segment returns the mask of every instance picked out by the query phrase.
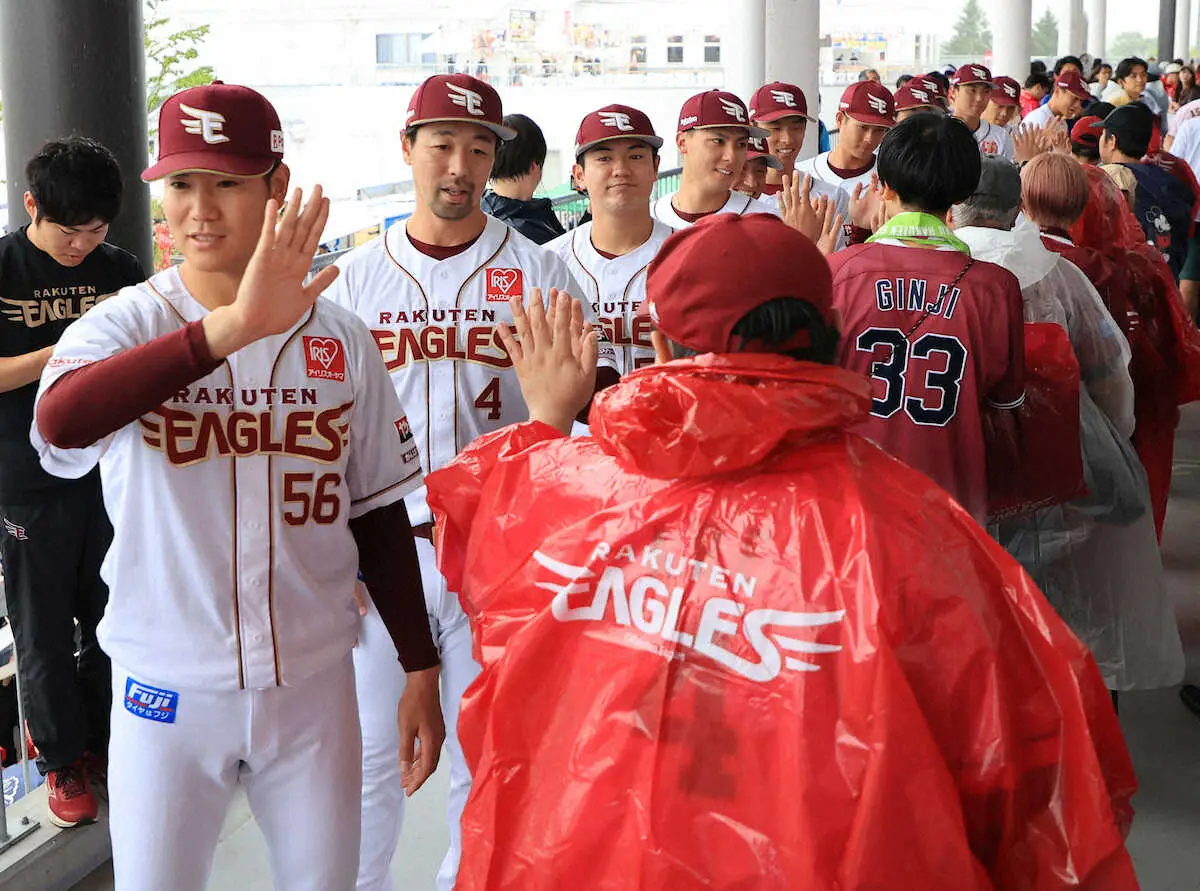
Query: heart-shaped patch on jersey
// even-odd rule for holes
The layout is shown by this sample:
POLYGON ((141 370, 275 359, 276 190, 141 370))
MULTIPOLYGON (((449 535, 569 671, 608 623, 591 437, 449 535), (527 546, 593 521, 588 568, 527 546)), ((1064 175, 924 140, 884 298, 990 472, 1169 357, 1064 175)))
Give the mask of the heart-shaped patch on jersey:
POLYGON ((523 296, 523 272, 517 268, 502 268, 498 267, 486 269, 486 302, 506 302, 511 296, 523 296))
POLYGON ((345 360, 343 346, 338 339, 330 337, 314 337, 304 336, 303 340, 307 377, 341 381, 345 381, 345 360))

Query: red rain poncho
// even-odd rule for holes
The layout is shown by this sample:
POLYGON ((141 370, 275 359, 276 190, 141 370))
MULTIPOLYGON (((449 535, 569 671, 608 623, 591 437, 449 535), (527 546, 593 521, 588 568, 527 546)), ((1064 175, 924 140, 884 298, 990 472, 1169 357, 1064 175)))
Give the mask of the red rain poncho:
POLYGON ((707 356, 635 372, 598 396, 590 417, 593 438, 566 438, 540 423, 516 425, 479 439, 427 481, 442 569, 470 617, 481 674, 464 697, 458 730, 474 783, 465 812, 458 891, 604 891, 954 889, 1136 889, 1124 843, 1136 781, 1107 692, 1092 660, 1014 561, 940 488, 845 428, 863 417, 869 403, 867 381, 844 370, 764 355, 707 356))
POLYGON ((1175 430, 1179 419, 1178 406, 1200 398, 1200 333, 1186 314, 1177 285, 1158 251, 1146 243, 1144 234, 1118 188, 1101 168, 1085 166, 1091 193, 1086 209, 1069 233, 1077 249, 1063 252, 1089 274, 1098 290, 1129 341, 1132 353, 1130 373, 1134 383, 1136 427, 1133 442, 1147 473, 1157 532, 1161 536, 1171 475, 1175 430))

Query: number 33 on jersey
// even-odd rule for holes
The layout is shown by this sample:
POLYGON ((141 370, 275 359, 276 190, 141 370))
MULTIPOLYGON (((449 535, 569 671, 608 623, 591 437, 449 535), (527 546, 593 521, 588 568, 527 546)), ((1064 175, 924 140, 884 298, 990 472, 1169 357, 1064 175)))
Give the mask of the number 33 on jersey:
MULTIPOLYGON (((582 293, 562 260, 490 217, 481 235, 464 251, 446 259, 434 259, 413 247, 401 222, 339 263, 343 271, 328 293, 332 299, 356 313, 370 328, 410 420, 427 471, 441 467, 478 436, 529 416, 510 359, 496 333, 498 323, 511 323, 510 296, 530 297, 532 288, 565 290, 577 298, 582 293)), ((600 364, 615 368, 612 346, 602 342, 600 364)), ((414 524, 429 520, 410 501, 410 511, 414 524)), ((593 309, 585 303, 585 316, 595 324, 593 309)))

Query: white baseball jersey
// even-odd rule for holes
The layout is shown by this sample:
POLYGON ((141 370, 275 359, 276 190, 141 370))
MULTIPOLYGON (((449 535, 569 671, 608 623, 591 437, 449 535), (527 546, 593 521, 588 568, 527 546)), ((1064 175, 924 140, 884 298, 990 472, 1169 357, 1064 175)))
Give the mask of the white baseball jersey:
POLYGON ((649 238, 642 245, 626 254, 610 259, 600 254, 591 243, 591 222, 581 225, 544 246, 562 259, 581 288, 580 297, 590 303, 607 339, 614 346, 617 371, 623 375, 645 365, 653 364, 655 356, 650 337, 653 327, 648 317, 639 317, 640 308, 645 299, 646 276, 649 264, 673 230, 656 220, 649 238))
MULTIPOLYGON (((409 241, 404 223, 396 223, 382 235, 338 261, 343 272, 325 294, 367 322, 401 401, 414 408, 409 417, 426 473, 441 467, 478 436, 529 417, 509 355, 497 335, 497 323, 512 323, 509 296, 530 296, 532 288, 541 288, 545 296, 552 287, 577 295, 582 291, 559 258, 490 216, 482 234, 468 250, 444 260, 436 260, 418 251, 409 241)), ((432 521, 423 487, 405 499, 413 525, 432 521)), ((611 346, 601 344, 601 364, 615 365, 611 346)))
MULTIPOLYGON (((842 216, 843 222, 842 231, 835 246, 835 250, 841 250, 849 245, 850 211, 850 196, 844 188, 824 182, 814 177, 812 181, 811 196, 816 197, 828 197, 833 201, 836 208, 836 212, 842 216)), ((778 193, 773 195, 762 195, 759 200, 771 208, 775 214, 781 215, 781 210, 778 193)))
POLYGON ((1015 155, 1015 149, 1010 135, 1007 129, 987 121, 981 119, 979 127, 972 133, 979 147, 981 154, 999 156, 1013 162, 1015 155))
MULTIPOLYGON (((731 191, 727 203, 715 213, 732 213, 740 215, 750 213, 774 213, 771 207, 760 200, 738 192, 731 191)), ((671 193, 661 197, 652 204, 652 216, 659 222, 674 230, 688 228, 693 224, 678 215, 673 206, 672 201, 676 193, 671 193)))
POLYGON ((857 184, 861 183, 866 189, 872 185, 872 177, 875 173, 875 164, 866 172, 853 177, 843 178, 832 169, 829 164, 830 151, 811 158, 797 162, 794 169, 796 175, 809 175, 821 182, 841 187, 849 197, 857 184))
MULTIPOLYGON (((65 450, 47 445, 34 425, 31 438, 46 471, 65 478, 81 477, 99 462, 114 538, 101 572, 112 593, 97 635, 105 653, 129 671, 188 688, 231 690, 294 684, 344 659, 353 646, 359 619, 353 596, 359 555, 347 521, 402 497, 422 483, 414 439, 367 328, 351 314, 323 298, 289 331, 249 345, 154 410, 88 448, 65 450)), ((98 305, 67 329, 42 375, 38 398, 66 371, 118 354, 202 319, 208 311, 188 293, 175 267, 98 305)))

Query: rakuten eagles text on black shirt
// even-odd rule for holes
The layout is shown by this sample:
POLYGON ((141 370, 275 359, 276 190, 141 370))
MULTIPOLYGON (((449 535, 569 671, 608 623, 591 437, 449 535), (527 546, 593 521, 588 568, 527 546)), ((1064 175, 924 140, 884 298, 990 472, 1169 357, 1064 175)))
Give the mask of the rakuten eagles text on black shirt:
MULTIPOLYGON (((93 306, 122 288, 146 279, 140 263, 132 254, 103 242, 79 266, 65 267, 30 242, 24 228, 0 239, 0 357, 15 357, 56 344, 68 325, 93 306)), ((29 439, 38 384, 37 380, 25 386, 0 394, 0 503, 12 503, 26 496, 69 483, 44 472, 29 439)))

